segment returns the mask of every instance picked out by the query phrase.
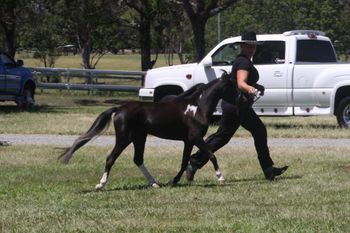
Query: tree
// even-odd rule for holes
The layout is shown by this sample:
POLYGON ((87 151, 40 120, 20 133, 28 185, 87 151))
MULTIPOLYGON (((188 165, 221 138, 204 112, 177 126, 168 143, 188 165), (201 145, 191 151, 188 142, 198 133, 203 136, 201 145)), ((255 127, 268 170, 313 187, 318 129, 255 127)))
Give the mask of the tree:
MULTIPOLYGON (((66 38, 73 42, 81 49, 83 67, 87 69, 93 69, 97 63, 93 59, 97 57, 97 62, 102 57, 100 56, 90 56, 94 52, 94 44, 97 38, 101 37, 101 32, 107 25, 111 25, 115 23, 115 17, 119 14, 113 15, 112 13, 114 8, 111 0, 60 0, 57 5, 56 9, 59 15, 64 18, 61 27, 66 38)), ((100 48, 95 51, 101 55, 106 53, 100 42, 100 48)), ((99 40, 99 42, 106 41, 108 40, 99 40)))
POLYGON ((205 49, 206 45, 205 40, 205 27, 207 22, 209 18, 217 14, 227 8, 231 6, 237 2, 237 0, 212 0, 208 1, 204 0, 181 0, 184 8, 191 23, 192 28, 194 36, 194 41, 196 53, 195 55, 195 59, 198 63, 205 55, 205 49))
MULTIPOLYGON (((254 30, 258 33, 282 33, 286 31, 298 29, 310 29, 325 31, 329 37, 338 40, 349 34, 347 30, 343 30, 350 24, 345 21, 346 16, 347 6, 346 1, 342 0, 344 6, 343 9, 338 1, 330 0, 323 0, 319 1, 309 0, 247 0, 237 2, 233 8, 229 8, 221 14, 222 31, 225 37, 238 35, 244 30, 254 30)), ((211 28, 216 27, 212 19, 210 23, 211 28)))
POLYGON ((1 28, 4 34, 4 38, 6 50, 10 56, 14 57, 18 46, 16 38, 17 34, 16 33, 17 26, 20 18, 25 16, 26 11, 25 10, 28 5, 28 1, 22 0, 0 0, 0 22, 1 28))
POLYGON ((169 66, 173 64, 174 54, 177 54, 179 59, 181 63, 186 63, 187 61, 184 54, 186 48, 188 48, 192 38, 192 33, 191 28, 188 23, 188 19, 183 9, 182 5, 174 1, 169 1, 165 8, 164 6, 160 13, 156 15, 155 19, 153 20, 152 35, 152 48, 158 55, 158 51, 162 51, 166 58, 166 62, 169 66))
POLYGON ((55 3, 51 0, 34 0, 32 7, 27 11, 31 13, 28 16, 28 22, 26 23, 27 27, 23 28, 20 33, 21 37, 21 46, 35 50, 34 58, 40 59, 40 60, 44 65, 46 67, 54 67, 55 62, 59 56, 58 49, 60 45, 64 44, 64 40, 61 35, 61 29, 59 26, 59 21, 63 19, 61 19, 55 15, 54 7, 55 3))
POLYGON ((138 28, 140 38, 141 60, 141 69, 144 71, 150 69, 154 65, 155 61, 151 61, 151 33, 152 25, 157 15, 162 14, 162 11, 167 7, 167 1, 163 0, 126 0, 122 1, 128 6, 136 11, 139 16, 134 18, 134 19, 138 28))

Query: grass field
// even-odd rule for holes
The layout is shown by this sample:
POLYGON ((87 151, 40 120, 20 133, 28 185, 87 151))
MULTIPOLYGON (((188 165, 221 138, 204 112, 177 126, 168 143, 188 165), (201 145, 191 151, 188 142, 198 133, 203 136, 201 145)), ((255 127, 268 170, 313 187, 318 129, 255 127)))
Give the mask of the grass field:
MULTIPOLYGON (((123 70, 141 70, 141 56, 138 54, 122 55, 118 55, 108 54, 103 56, 97 65, 96 69, 102 69, 123 70)), ((64 68, 82 68, 82 60, 80 55, 71 55, 67 56, 60 56, 55 63, 55 67, 64 68)), ((15 59, 23 59, 25 66, 32 67, 43 67, 44 65, 37 59, 32 58, 32 54, 18 54, 15 59)), ((159 56, 155 65, 154 68, 158 67, 167 66, 166 59, 164 55, 159 55, 159 56)), ((174 64, 179 64, 179 61, 175 55, 174 60, 174 64)), ((153 55, 151 59, 156 59, 153 55)))
MULTIPOLYGON (((273 182, 265 181, 252 148, 247 149, 239 148, 233 151, 223 148, 217 155, 227 181, 225 186, 218 186, 211 166, 207 166, 198 172, 195 182, 189 186, 183 178, 177 187, 165 186, 159 189, 149 188, 141 173, 132 162, 132 148, 127 149, 117 162, 112 171, 109 182, 103 192, 94 192, 94 186, 99 180, 103 170, 105 156, 111 148, 87 147, 78 152, 67 167, 56 160, 58 151, 52 147, 22 146, 0 147, 0 207, 0 232, 179 232, 336 232, 350 232, 350 183, 349 179, 350 165, 350 149, 328 150, 320 150, 316 148, 309 148, 298 151, 291 151, 284 148, 273 148, 272 153, 277 164, 287 164, 291 167, 284 176, 273 182)), ((151 172, 164 184, 175 175, 180 164, 180 151, 176 148, 165 148, 161 150, 155 147, 146 149, 145 163, 151 172)))

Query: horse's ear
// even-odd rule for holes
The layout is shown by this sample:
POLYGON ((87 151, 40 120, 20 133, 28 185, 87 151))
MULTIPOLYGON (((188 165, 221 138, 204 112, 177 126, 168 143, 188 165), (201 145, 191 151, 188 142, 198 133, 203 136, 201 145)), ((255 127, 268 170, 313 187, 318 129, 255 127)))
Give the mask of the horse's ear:
POLYGON ((223 72, 221 76, 221 79, 230 79, 230 75, 231 74, 227 73, 227 71, 223 70, 223 72))

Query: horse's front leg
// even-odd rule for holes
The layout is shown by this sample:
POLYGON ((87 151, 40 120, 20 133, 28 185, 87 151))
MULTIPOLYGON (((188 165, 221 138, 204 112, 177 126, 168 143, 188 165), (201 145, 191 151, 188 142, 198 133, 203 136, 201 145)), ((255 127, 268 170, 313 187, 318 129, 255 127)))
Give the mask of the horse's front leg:
POLYGON ((204 140, 202 139, 197 139, 195 145, 203 152, 204 152, 203 154, 209 157, 210 161, 212 162, 215 170, 215 174, 217 178, 220 185, 224 185, 225 181, 225 179, 224 177, 219 169, 219 168, 216 157, 215 156, 206 144, 204 140))
POLYGON ((143 133, 139 133, 138 137, 135 138, 133 142, 134 146, 134 162, 138 167, 140 169, 144 176, 148 181, 151 186, 155 188, 159 188, 159 182, 152 176, 148 170, 144 165, 144 152, 147 134, 143 133))
POLYGON ((180 170, 176 176, 174 178, 172 182, 173 185, 177 184, 178 182, 181 178, 183 174, 187 167, 190 157, 193 146, 193 144, 188 142, 185 142, 183 153, 182 161, 180 170))
POLYGON ((215 155, 214 154, 211 158, 210 156, 210 161, 211 161, 214 167, 216 177, 217 177, 219 184, 224 185, 225 181, 225 179, 222 173, 219 168, 217 160, 215 155))

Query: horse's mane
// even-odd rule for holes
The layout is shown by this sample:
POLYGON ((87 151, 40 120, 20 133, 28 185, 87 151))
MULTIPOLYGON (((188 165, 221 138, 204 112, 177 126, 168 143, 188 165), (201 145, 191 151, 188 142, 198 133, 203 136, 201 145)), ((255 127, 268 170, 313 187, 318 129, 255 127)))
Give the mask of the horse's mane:
MULTIPOLYGON (((184 92, 176 96, 174 95, 170 95, 163 98, 165 99, 162 99, 163 102, 176 100, 183 99, 192 99, 196 98, 200 95, 207 89, 208 89, 220 80, 220 78, 205 84, 203 83, 199 83, 193 86, 184 92)), ((224 75, 221 77, 222 78, 224 75)), ((227 76, 227 73, 226 74, 227 76)))
POLYGON ((203 91, 206 85, 207 84, 201 83, 199 83, 195 85, 190 88, 186 91, 178 95, 177 98, 180 98, 191 97, 197 94, 198 93, 203 91))

